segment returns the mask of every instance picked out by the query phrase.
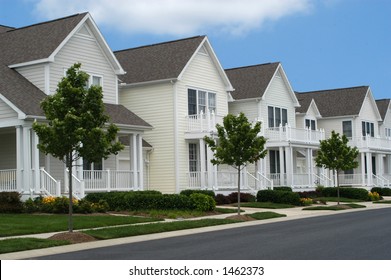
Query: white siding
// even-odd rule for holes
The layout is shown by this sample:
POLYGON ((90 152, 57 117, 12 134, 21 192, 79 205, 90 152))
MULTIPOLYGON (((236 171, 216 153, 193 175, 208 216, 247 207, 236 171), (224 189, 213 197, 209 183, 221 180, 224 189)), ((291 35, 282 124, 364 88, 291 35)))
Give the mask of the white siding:
POLYGON ((174 114, 173 101, 173 86, 169 83, 164 84, 148 85, 141 87, 130 88, 124 89, 120 89, 120 103, 126 107, 153 126, 153 131, 145 131, 143 138, 153 146, 153 151, 150 156, 150 183, 151 189, 155 189, 167 193, 175 192, 174 149, 174 123, 173 118, 174 114))
POLYGON ((2 119, 6 119, 17 118, 17 113, 4 102, 5 101, 0 100, 0 120, 2 119))
POLYGON ((253 121, 257 119, 258 117, 258 102, 254 100, 250 100, 248 101, 238 101, 230 102, 229 105, 229 113, 234 115, 238 115, 241 111, 245 114, 249 121, 253 121))
POLYGON ((270 85, 265 94, 265 99, 261 103, 261 114, 262 118, 267 125, 268 115, 268 106, 283 108, 287 109, 288 117, 288 123, 294 128, 296 124, 295 115, 295 109, 293 101, 291 95, 287 86, 282 78, 275 76, 272 80, 270 85))
POLYGON ((107 58, 94 38, 76 34, 64 46, 55 57, 55 62, 51 64, 50 71, 50 92, 55 93, 58 83, 64 75, 66 70, 75 63, 80 62, 82 65, 81 69, 89 74, 94 74, 103 77, 103 99, 105 103, 117 104, 117 77, 107 58))
POLYGON ((188 88, 202 89, 216 93, 216 114, 221 117, 228 115, 228 102, 227 93, 222 79, 215 65, 209 55, 205 55, 200 53, 195 56, 183 75, 182 80, 177 82, 177 99, 178 121, 178 146, 177 146, 179 158, 179 185, 180 189, 188 187, 188 179, 187 175, 189 171, 188 154, 188 142, 184 140, 184 134, 187 127, 186 117, 188 113, 188 88))
POLYGON ((376 138, 379 134, 378 126, 378 122, 374 106, 372 105, 371 98, 372 98, 370 94, 367 94, 360 112, 359 119, 357 119, 356 124, 356 130, 360 132, 359 136, 360 135, 362 135, 362 121, 370 122, 374 123, 374 127, 375 131, 374 130, 374 135, 376 138))
POLYGON ((331 135, 331 131, 333 130, 341 135, 342 135, 343 131, 342 124, 343 121, 352 121, 352 137, 354 138, 360 135, 361 131, 361 126, 359 131, 357 131, 357 130, 354 119, 346 117, 340 117, 342 118, 323 119, 319 119, 317 125, 318 123, 318 129, 323 128, 325 131, 325 138, 329 138, 331 135))
POLYGON ((3 169, 15 169, 16 167, 16 133, 12 133, 8 134, 0 134, 0 153, 1 157, 0 162, 0 170, 3 169))
POLYGON ((379 128, 379 133, 381 137, 386 137, 385 130, 385 128, 391 129, 391 111, 390 106, 387 110, 387 112, 383 121, 380 127, 379 128))
POLYGON ((16 71, 20 73, 22 75, 28 80, 42 91, 45 92, 45 64, 39 64, 37 65, 33 65, 22 67, 17 68, 16 71))

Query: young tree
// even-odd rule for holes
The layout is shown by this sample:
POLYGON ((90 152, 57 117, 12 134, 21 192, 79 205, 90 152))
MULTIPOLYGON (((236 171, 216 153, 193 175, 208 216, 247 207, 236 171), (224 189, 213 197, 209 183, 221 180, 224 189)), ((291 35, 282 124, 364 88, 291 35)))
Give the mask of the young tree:
POLYGON ((203 138, 214 153, 214 157, 211 161, 213 165, 228 164, 237 170, 238 176, 238 215, 240 215, 240 174, 242 169, 249 163, 253 163, 260 159, 265 157, 267 152, 264 147, 266 140, 263 136, 258 136, 261 129, 261 122, 256 122, 253 127, 244 114, 240 113, 237 117, 229 113, 223 120, 223 126, 216 124, 218 140, 207 136, 203 138))
POLYGON ((359 153, 358 148, 348 146, 348 138, 344 135, 341 136, 333 130, 330 138, 325 140, 320 141, 320 149, 317 154, 315 161, 317 167, 323 167, 329 169, 333 171, 333 176, 335 179, 335 173, 337 174, 336 178, 337 182, 337 188, 338 204, 340 203, 339 184, 338 176, 340 171, 343 170, 343 171, 355 168, 358 166, 358 162, 356 159, 359 153))
POLYGON ((64 161, 69 172, 69 232, 73 232, 73 223, 72 219, 73 205, 72 198, 73 194, 72 185, 72 168, 80 157, 90 162, 97 162, 102 160, 102 158, 107 159, 110 154, 117 154, 124 146, 116 140, 118 129, 114 124, 107 125, 109 117, 104 114, 104 109, 102 89, 100 86, 88 86, 89 75, 80 70, 81 64, 77 63, 72 66, 67 70, 66 75, 59 83, 55 94, 47 97, 42 101, 41 106, 48 122, 46 123, 34 123, 33 128, 40 140, 38 146, 39 150, 46 154, 50 154, 54 157, 64 161))

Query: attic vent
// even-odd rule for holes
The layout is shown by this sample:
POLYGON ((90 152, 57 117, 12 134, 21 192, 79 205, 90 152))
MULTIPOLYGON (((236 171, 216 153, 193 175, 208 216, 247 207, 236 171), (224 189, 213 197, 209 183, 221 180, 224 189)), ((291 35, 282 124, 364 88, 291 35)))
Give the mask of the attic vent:
POLYGON ((84 26, 86 25, 82 26, 78 33, 79 34, 86 36, 92 37, 92 36, 90 32, 86 26, 84 26))
POLYGON ((275 77, 281 78, 281 74, 280 71, 277 71, 275 75, 275 77))
POLYGON ((208 55, 208 53, 205 47, 206 46, 202 46, 199 51, 199 53, 204 55, 208 55))

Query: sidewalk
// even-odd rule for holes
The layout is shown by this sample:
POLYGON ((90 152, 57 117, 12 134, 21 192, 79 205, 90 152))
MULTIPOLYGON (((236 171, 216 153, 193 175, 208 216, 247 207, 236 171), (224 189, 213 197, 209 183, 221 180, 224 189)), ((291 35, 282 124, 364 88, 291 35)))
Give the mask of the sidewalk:
MULTIPOLYGON (((0 254, 0 260, 7 260, 25 259, 49 255, 96 248, 145 241, 195 234, 205 232, 209 232, 233 228, 243 227, 271 223, 314 217, 317 216, 334 215, 356 211, 365 211, 374 209, 391 208, 391 204, 375 204, 371 202, 361 202, 356 204, 366 205, 366 208, 360 208, 337 211, 327 210, 301 210, 305 207, 300 207, 281 209, 248 208, 242 207, 241 209, 245 211, 243 214, 249 214, 257 212, 261 212, 270 211, 287 215, 285 217, 263 220, 258 220, 232 224, 209 227, 184 230, 145 235, 115 239, 89 242, 41 249, 17 252, 5 254, 0 254)), ((22 238, 26 237, 43 238, 47 238, 59 232, 47 233, 19 236, 6 237, 9 238, 22 238)), ((214 218, 223 219, 230 216, 235 215, 235 213, 230 213, 211 216, 186 219, 187 220, 205 219, 214 218)), ((328 202, 327 206, 335 205, 338 203, 328 202)), ((170 222, 175 220, 165 220, 165 222, 170 222)))

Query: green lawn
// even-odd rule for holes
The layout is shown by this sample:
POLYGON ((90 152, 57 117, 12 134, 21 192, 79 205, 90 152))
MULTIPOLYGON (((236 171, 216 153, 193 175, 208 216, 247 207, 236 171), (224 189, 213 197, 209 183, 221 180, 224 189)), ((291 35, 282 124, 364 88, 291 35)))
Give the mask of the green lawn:
MULTIPOLYGON (((338 202, 338 197, 316 197, 318 198, 314 198, 314 200, 326 201, 333 202, 338 202)), ((361 200, 348 198, 340 197, 339 201, 342 202, 364 202, 361 200)))
POLYGON ((241 207, 257 208, 276 209, 293 208, 296 206, 288 204, 283 204, 268 202, 244 202, 246 203, 241 203, 241 207))
POLYGON ((3 254, 13 252, 30 250, 35 249, 40 249, 64 245, 69 245, 70 243, 69 241, 53 240, 37 238, 14 238, 10 239, 0 240, 0 254, 3 254))
POLYGON ((318 206, 306 207, 302 209, 305 210, 330 210, 337 211, 349 209, 356 208, 364 208, 367 206, 357 204, 349 203, 347 204, 343 204, 331 206, 318 206))
POLYGON ((372 203, 379 204, 391 204, 391 200, 383 200, 379 201, 375 201, 372 203))
POLYGON ((286 215, 284 214, 274 213, 276 212, 265 211, 267 212, 258 212, 251 214, 246 215, 250 217, 251 217, 257 220, 261 220, 275 218, 282 217, 286 217, 286 215))
MULTIPOLYGON (((51 215, 25 214, 0 214, 0 237, 4 237, 21 235, 42 233, 51 232, 66 231, 68 228, 68 215, 61 215, 55 214, 51 215)), ((103 215, 73 215, 74 228, 75 230, 108 226, 158 221, 162 219, 139 217, 103 215)))

